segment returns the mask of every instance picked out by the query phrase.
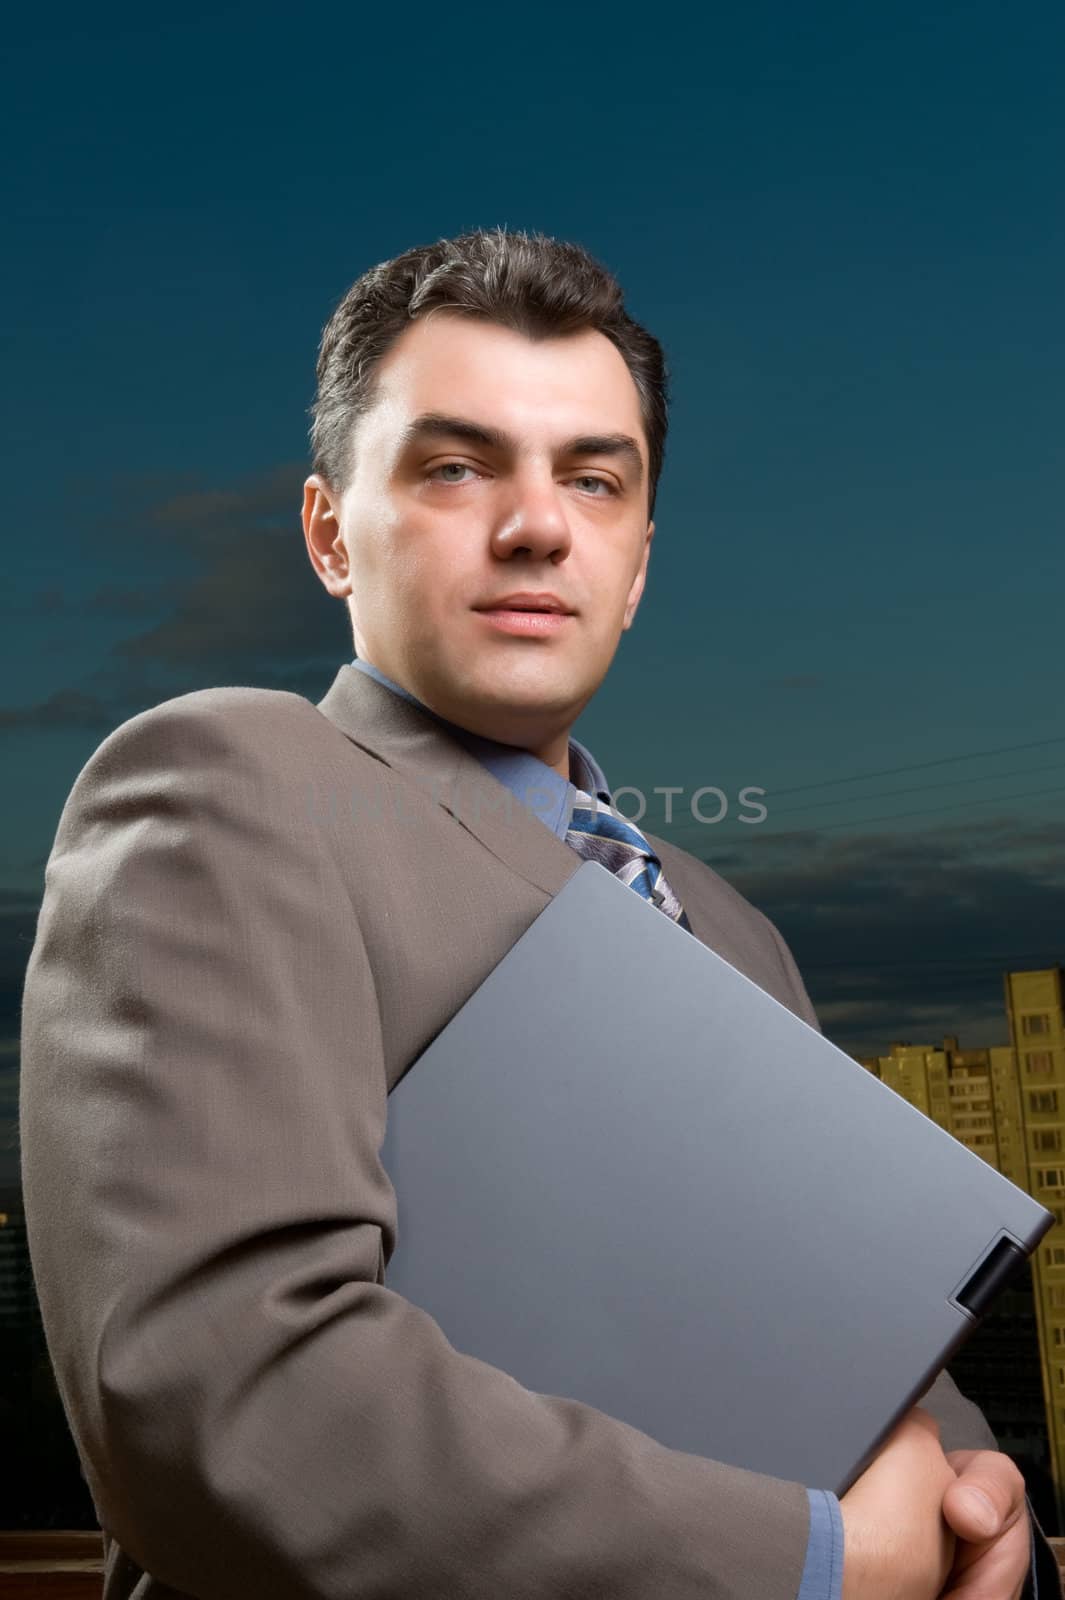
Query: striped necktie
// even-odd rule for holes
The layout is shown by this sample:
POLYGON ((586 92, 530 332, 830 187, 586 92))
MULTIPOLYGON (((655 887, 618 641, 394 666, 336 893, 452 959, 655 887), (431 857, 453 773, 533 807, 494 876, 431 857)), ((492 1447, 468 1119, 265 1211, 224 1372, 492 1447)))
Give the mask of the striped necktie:
POLYGON ((575 804, 564 841, 586 860, 596 860, 652 904, 656 905, 689 933, 692 929, 682 905, 666 879, 660 862, 646 838, 636 826, 608 803, 577 788, 575 804))

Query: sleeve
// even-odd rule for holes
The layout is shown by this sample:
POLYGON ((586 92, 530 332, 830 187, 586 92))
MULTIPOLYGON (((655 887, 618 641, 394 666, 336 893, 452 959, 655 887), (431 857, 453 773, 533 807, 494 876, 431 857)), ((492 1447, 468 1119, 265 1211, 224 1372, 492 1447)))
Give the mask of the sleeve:
POLYGON ((1055 1553, 1037 1519, 1030 1497, 1025 1497, 1031 1526, 1031 1563, 1021 1600, 1065 1600, 1065 1582, 1055 1553))
POLYGON ((790 1008, 803 1020, 819 1032, 823 1031, 790 949, 775 925, 769 918, 765 917, 766 924, 770 933, 788 985, 792 993, 793 1001, 790 1008))
POLYGON ((126 1554, 170 1589, 211 1600, 254 1594, 258 1600, 556 1600, 795 1600, 807 1548, 810 1506, 804 1487, 666 1448, 634 1428, 576 1401, 529 1392, 504 1373, 453 1349, 430 1317, 383 1285, 383 1257, 395 1225, 395 1197, 379 1159, 386 1109, 385 1055, 374 973, 330 832, 299 811, 301 746, 272 720, 207 714, 192 695, 132 719, 108 738, 79 775, 60 820, 24 991, 20 1103, 24 1198, 35 1279, 55 1374, 100 1522, 126 1554))
POLYGON ((809 1543, 797 1600, 842 1600, 844 1531, 838 1497, 830 1491, 808 1489, 811 1517, 809 1543))

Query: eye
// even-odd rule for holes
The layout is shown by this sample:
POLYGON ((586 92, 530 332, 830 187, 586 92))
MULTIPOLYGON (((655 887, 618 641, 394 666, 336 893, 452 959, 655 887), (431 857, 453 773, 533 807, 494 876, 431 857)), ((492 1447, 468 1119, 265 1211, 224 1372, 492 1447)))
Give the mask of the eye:
POLYGON ((428 477, 439 482, 456 485, 464 483, 469 480, 458 476, 450 476, 442 477, 441 474, 455 474, 467 472, 473 473, 473 469, 463 462, 446 462, 431 470, 428 477))
POLYGON ((607 496, 617 492, 612 484, 606 480, 595 476, 583 475, 573 480, 578 485, 593 485, 593 497, 603 497, 598 491, 605 491, 607 496))

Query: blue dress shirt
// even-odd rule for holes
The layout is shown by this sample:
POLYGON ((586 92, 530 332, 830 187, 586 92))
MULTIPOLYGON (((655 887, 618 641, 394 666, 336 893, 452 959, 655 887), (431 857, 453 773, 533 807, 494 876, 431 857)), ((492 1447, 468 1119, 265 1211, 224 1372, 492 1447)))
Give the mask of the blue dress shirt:
MULTIPOLYGON (((576 783, 565 781, 558 772, 529 752, 470 732, 444 719, 370 663, 357 658, 350 663, 436 719, 559 838, 564 840, 575 801, 576 786, 608 802, 612 801, 604 773, 589 751, 573 737, 569 740, 570 772, 576 783)), ((843 1571, 843 1527, 838 1498, 831 1491, 807 1489, 810 1509, 810 1532, 804 1568, 797 1600, 841 1600, 843 1571)))

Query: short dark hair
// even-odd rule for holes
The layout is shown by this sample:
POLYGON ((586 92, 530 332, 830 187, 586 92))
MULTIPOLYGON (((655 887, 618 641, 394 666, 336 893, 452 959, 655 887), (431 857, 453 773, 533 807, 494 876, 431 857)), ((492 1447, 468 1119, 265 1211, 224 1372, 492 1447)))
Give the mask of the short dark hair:
POLYGON ((352 427, 372 402, 376 366, 411 321, 432 310, 445 309, 507 327, 535 340, 593 329, 608 337, 624 358, 638 392, 649 457, 649 514, 653 514, 656 490, 663 462, 668 421, 668 378, 663 351, 658 341, 626 313, 620 286, 612 274, 581 246, 546 236, 497 228, 476 230, 411 249, 366 271, 348 290, 323 329, 317 363, 317 394, 310 410, 313 469, 342 493, 350 472, 352 427))

